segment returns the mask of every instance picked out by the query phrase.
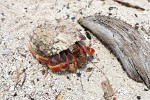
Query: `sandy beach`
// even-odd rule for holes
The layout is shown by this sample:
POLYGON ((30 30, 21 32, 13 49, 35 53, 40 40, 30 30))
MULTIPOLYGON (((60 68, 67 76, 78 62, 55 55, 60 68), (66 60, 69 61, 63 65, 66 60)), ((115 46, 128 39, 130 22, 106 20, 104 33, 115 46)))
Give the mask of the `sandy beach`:
POLYGON ((150 38, 150 0, 121 0, 133 5, 137 6, 136 8, 132 7, 128 7, 119 3, 114 0, 1 0, 0 3, 0 68, 0 99, 3 100, 106 100, 103 96, 104 92, 100 83, 108 78, 112 87, 114 91, 114 96, 119 100, 149 100, 150 96, 150 92, 148 88, 142 83, 138 83, 129 78, 119 62, 115 56, 99 41, 93 36, 91 40, 87 40, 86 42, 91 44, 91 48, 92 46, 95 50, 95 54, 93 56, 93 60, 88 62, 80 69, 78 69, 76 73, 63 72, 59 72, 55 73, 48 69, 46 65, 40 63, 33 57, 29 51, 27 46, 28 38, 27 33, 31 31, 33 27, 37 26, 40 21, 49 20, 54 23, 58 20, 68 19, 76 23, 78 19, 99 13, 103 15, 114 17, 124 21, 130 24, 134 27, 138 27, 144 31, 146 37, 150 38))

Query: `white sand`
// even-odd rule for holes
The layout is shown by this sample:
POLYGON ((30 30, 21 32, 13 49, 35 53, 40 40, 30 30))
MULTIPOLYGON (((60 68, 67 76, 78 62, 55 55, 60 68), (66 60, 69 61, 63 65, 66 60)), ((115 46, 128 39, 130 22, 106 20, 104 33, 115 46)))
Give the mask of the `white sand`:
MULTIPOLYGON (((77 77, 77 73, 70 73, 66 72, 60 73, 52 73, 49 69, 46 73, 46 65, 40 64, 36 59, 35 60, 29 52, 26 44, 27 40, 26 33, 30 31, 34 26, 36 26, 39 20, 46 20, 44 19, 52 20, 52 23, 55 23, 55 19, 72 19, 75 21, 80 18, 95 14, 96 13, 101 13, 107 15, 112 12, 112 16, 114 16, 121 19, 134 26, 137 22, 141 26, 148 32, 150 25, 150 3, 146 0, 122 0, 125 1, 130 1, 130 3, 137 5, 145 9, 145 11, 143 11, 131 8, 125 7, 111 0, 53 0, 1 0, 0 3, 0 67, 0 100, 54 100, 56 95, 58 95, 61 91, 62 100, 104 100, 103 96, 103 92, 101 87, 101 83, 104 79, 102 72, 107 76, 116 94, 117 100, 138 100, 136 96, 140 96, 142 100, 149 100, 150 96, 150 91, 146 91, 147 87, 140 83, 138 83, 127 77, 126 73, 122 69, 120 64, 114 56, 98 41, 93 37, 91 43, 96 52, 92 61, 96 66, 89 62, 83 69, 77 71, 81 73, 81 77, 77 77), (93 72, 86 72, 86 69, 91 67, 94 69, 93 72), (109 7, 115 7, 110 11, 109 7), (23 70, 24 69, 26 71, 19 75, 23 70), (88 82, 88 78, 91 73, 91 76, 88 82), (45 75, 41 73, 45 71, 45 75)), ((150 32, 148 34, 150 37, 150 32)))

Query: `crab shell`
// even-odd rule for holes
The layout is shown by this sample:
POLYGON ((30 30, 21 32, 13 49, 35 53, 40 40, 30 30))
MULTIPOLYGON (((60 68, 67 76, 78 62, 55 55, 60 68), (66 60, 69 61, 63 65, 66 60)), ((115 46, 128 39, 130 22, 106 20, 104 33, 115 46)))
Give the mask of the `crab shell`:
POLYGON ((76 42, 79 41, 80 41, 85 37, 81 34, 80 29, 81 31, 81 27, 74 23, 70 21, 66 20, 65 20, 61 22, 56 25, 58 26, 50 24, 50 22, 48 21, 37 26, 33 31, 29 33, 29 37, 30 39, 29 41, 32 48, 38 53, 44 56, 49 56, 57 54, 62 51, 67 49, 76 42))
MULTIPOLYGON (((81 27, 74 23, 70 21, 66 20, 63 21, 56 24, 58 25, 49 24, 51 23, 49 21, 41 24, 36 27, 33 31, 29 33, 29 38, 30 38, 29 42, 30 48, 31 53, 35 56, 37 53, 40 57, 41 55, 41 59, 45 60, 45 58, 51 58, 51 57, 60 53, 61 52, 66 50, 74 45, 77 46, 77 45, 79 46, 81 44, 76 43, 80 41, 80 43, 84 44, 83 40, 87 37, 84 37, 84 35, 82 35, 80 31, 81 31, 81 27)), ((68 69, 72 72, 76 71, 77 68, 73 68, 73 67, 70 69, 68 69)), ((89 48, 87 47, 83 45, 85 48, 89 48)), ((58 65, 57 65, 53 68, 56 68, 56 66, 60 66, 58 65)), ((58 72, 60 68, 59 68, 55 70, 58 70, 58 72)), ((82 48, 78 48, 78 50, 80 49, 82 48)), ((49 59, 47 61, 47 62, 49 62, 49 59)), ((75 63, 77 63, 76 60, 75 63)), ((55 69, 51 69, 53 70, 55 69)))

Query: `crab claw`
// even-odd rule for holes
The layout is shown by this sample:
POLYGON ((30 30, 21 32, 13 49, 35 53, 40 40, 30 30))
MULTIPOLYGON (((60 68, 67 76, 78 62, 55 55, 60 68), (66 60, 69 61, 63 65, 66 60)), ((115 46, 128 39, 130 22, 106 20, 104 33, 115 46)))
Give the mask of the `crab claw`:
POLYGON ((92 55, 94 54, 95 50, 92 48, 88 46, 85 46, 84 48, 87 54, 92 55))
POLYGON ((87 54, 92 55, 94 54, 95 50, 92 48, 88 46, 83 45, 82 43, 78 43, 84 50, 87 54))

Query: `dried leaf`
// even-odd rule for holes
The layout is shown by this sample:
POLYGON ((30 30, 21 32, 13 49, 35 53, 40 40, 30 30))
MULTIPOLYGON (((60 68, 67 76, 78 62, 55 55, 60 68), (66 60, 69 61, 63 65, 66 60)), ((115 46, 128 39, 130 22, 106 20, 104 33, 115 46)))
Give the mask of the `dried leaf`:
POLYGON ((63 97, 61 93, 61 91, 55 98, 55 100, 62 100, 62 96, 63 97))
POLYGON ((115 98, 117 97, 114 97, 115 94, 111 85, 108 79, 108 77, 106 80, 101 82, 101 85, 104 92, 104 96, 105 100, 117 100, 115 98))

